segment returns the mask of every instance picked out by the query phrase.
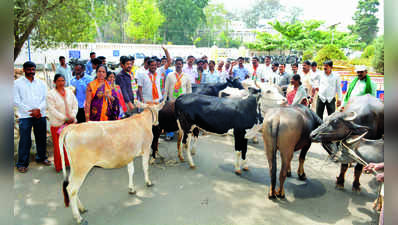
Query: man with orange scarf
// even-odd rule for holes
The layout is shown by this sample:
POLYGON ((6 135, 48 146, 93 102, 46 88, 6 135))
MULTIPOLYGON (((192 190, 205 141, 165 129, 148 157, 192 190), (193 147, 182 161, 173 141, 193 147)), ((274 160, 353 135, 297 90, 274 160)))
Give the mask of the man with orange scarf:
POLYGON ((161 74, 167 70, 171 63, 171 59, 169 53, 166 48, 162 46, 162 50, 163 49, 167 58, 167 62, 163 67, 157 68, 157 64, 155 60, 151 59, 148 62, 149 70, 142 74, 138 80, 138 87, 140 98, 144 103, 149 104, 158 104, 162 100, 161 85, 160 86, 161 74))
POLYGON ((248 68, 250 79, 259 81, 264 82, 268 81, 268 79, 266 79, 266 75, 267 75, 263 66, 259 64, 259 58, 256 56, 255 55, 252 59, 252 67, 248 68))
MULTIPOLYGON (((165 92, 164 99, 171 101, 175 101, 180 95, 192 92, 191 83, 190 77, 182 71, 183 65, 183 59, 178 57, 175 61, 175 67, 176 71, 174 72, 169 73, 166 79, 165 86, 165 92)), ((168 132, 170 133, 166 133, 166 140, 170 140, 174 137, 174 132, 168 132)))

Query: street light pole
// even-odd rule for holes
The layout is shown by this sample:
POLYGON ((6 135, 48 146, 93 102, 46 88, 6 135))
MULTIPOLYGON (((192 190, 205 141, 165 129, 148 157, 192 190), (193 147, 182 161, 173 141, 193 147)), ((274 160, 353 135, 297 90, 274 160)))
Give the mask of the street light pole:
POLYGON ((29 61, 31 61, 30 47, 30 39, 28 36, 28 53, 29 61))

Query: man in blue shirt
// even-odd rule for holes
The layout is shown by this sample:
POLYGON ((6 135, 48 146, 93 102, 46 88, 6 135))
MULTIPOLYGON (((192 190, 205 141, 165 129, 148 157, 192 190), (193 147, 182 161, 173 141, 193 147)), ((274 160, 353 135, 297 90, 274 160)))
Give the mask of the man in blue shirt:
POLYGON ((94 59, 96 58, 96 54, 95 52, 91 52, 90 55, 90 60, 87 62, 86 67, 86 73, 87 75, 91 75, 93 70, 92 64, 94 59))
POLYGON ((249 74, 248 70, 244 67, 243 63, 244 61, 243 57, 239 57, 238 60, 238 67, 233 68, 237 63, 236 61, 232 63, 229 73, 233 78, 237 77, 242 81, 248 78, 249 77, 248 73, 249 74))
POLYGON ((86 96, 86 89, 88 84, 93 80, 91 76, 85 75, 84 70, 84 65, 82 64, 78 64, 74 66, 73 76, 74 76, 71 81, 71 85, 75 87, 75 91, 78 102, 78 112, 76 116, 78 123, 86 122, 85 116, 84 107, 86 96))

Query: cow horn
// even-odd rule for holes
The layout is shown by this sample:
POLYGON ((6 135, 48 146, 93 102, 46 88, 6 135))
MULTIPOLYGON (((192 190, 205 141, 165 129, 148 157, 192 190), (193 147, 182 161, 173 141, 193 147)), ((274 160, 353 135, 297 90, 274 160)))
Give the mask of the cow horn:
POLYGON ((351 144, 355 143, 364 137, 368 132, 367 130, 366 132, 365 132, 362 134, 356 137, 347 139, 346 143, 350 145, 351 144))
POLYGON ((357 114, 356 112, 350 112, 348 113, 347 113, 344 119, 344 120, 348 121, 352 121, 356 118, 357 114))

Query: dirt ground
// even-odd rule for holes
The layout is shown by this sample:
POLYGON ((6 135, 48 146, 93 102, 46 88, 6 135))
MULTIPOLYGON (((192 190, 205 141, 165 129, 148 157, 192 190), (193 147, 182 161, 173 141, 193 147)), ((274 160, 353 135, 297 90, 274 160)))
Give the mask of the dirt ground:
MULTIPOLYGON (((150 167, 150 178, 155 185, 150 188, 145 187, 142 169, 141 158, 136 159, 134 180, 137 192, 136 196, 128 195, 128 174, 126 168, 106 170, 101 168, 93 168, 84 183, 80 191, 80 199, 89 211, 82 216, 92 225, 116 225, 139 224, 163 225, 236 224, 333 224, 376 225, 379 215, 371 206, 376 197, 377 184, 372 175, 361 175, 361 193, 353 193, 351 189, 353 180, 353 168, 348 169, 344 191, 335 189, 335 178, 339 171, 339 165, 327 159, 327 154, 319 144, 313 144, 307 156, 304 168, 308 178, 305 182, 297 180, 298 154, 296 152, 292 164, 292 177, 287 179, 285 184, 286 200, 268 200, 267 195, 270 179, 262 142, 258 144, 249 143, 248 156, 250 171, 238 176, 233 173, 233 164, 235 155, 233 149, 233 138, 229 136, 220 136, 208 135, 199 137, 197 153, 193 158, 197 166, 195 170, 189 169, 188 163, 178 163, 175 140, 167 142, 162 139, 159 146, 160 152, 165 158, 165 162, 158 162, 150 167)), ((32 162, 26 174, 20 174, 15 169, 15 224, 28 225, 65 225, 76 224, 70 208, 65 208, 61 189, 63 178, 62 172, 56 173, 54 167, 45 167, 32 162)), ((278 158, 278 173, 279 175, 280 162, 278 158)))

